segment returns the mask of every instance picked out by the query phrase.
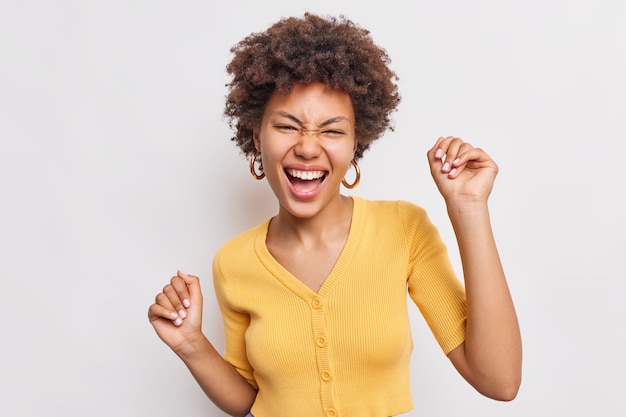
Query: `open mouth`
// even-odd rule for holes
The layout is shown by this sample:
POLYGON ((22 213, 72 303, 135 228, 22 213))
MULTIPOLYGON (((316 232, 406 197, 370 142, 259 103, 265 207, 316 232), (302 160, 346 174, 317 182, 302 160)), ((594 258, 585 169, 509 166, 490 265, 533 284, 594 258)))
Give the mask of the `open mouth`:
POLYGON ((306 171, 291 169, 287 169, 285 172, 290 183, 297 192, 306 193, 314 191, 322 184, 326 177, 327 173, 326 171, 306 171))

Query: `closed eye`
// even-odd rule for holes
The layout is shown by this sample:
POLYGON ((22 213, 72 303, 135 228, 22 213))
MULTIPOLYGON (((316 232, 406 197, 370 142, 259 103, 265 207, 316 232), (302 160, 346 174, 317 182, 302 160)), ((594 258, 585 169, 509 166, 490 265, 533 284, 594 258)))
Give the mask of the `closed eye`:
POLYGON ((300 130, 296 128, 296 127, 288 125, 276 125, 275 128, 279 130, 286 131, 295 131, 293 132, 300 130))
POLYGON ((285 133, 298 133, 301 135, 307 134, 312 135, 320 135, 333 137, 334 136, 341 136, 346 134, 343 130, 335 129, 324 129, 326 130, 318 129, 311 129, 299 128, 292 125, 284 124, 277 124, 273 126, 276 130, 281 131, 285 133))

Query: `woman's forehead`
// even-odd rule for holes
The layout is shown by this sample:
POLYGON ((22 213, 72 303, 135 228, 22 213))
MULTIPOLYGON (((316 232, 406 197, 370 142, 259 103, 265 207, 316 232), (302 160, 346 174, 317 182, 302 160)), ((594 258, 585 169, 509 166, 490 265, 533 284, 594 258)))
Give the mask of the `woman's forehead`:
POLYGON ((353 123, 354 119, 354 111, 350 97, 347 93, 341 90, 334 89, 323 83, 312 83, 310 84, 295 84, 288 94, 282 94, 276 90, 271 96, 266 106, 265 111, 265 116, 290 116, 297 119, 302 122, 320 122, 329 120, 333 120, 339 122, 343 120, 353 123))

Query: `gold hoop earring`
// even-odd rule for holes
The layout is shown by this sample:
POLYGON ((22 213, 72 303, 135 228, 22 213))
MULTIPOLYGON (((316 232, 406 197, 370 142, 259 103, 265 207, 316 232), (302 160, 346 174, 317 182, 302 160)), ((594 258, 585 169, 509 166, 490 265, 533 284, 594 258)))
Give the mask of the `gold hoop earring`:
POLYGON ((353 183, 351 184, 348 183, 345 178, 342 181, 342 183, 346 188, 351 189, 355 188, 359 184, 360 180, 360 169, 357 163, 353 158, 350 163, 354 167, 355 171, 355 179, 353 183))
POLYGON ((252 175, 256 180, 260 180, 264 178, 265 177, 265 173, 263 171, 262 164, 260 160, 259 162, 260 174, 257 173, 256 170, 255 166, 257 161, 261 155, 260 151, 255 151, 254 155, 250 158, 250 171, 252 175))

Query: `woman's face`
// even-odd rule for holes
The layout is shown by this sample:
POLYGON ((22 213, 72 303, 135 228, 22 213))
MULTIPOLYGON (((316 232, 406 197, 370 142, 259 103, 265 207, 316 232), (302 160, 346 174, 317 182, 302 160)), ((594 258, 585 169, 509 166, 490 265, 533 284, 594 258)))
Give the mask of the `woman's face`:
POLYGON ((330 205, 340 204, 340 185, 349 167, 356 148, 354 111, 349 95, 342 91, 331 89, 323 83, 313 83, 308 85, 296 84, 287 96, 275 92, 270 98, 265 108, 260 128, 254 132, 255 147, 261 152, 263 168, 267 179, 280 204, 280 208, 299 218, 310 218, 319 213, 330 205))

